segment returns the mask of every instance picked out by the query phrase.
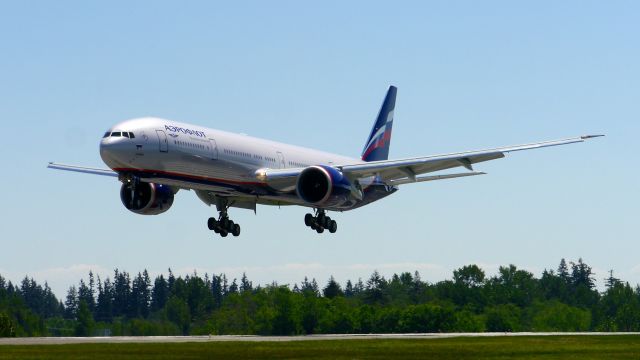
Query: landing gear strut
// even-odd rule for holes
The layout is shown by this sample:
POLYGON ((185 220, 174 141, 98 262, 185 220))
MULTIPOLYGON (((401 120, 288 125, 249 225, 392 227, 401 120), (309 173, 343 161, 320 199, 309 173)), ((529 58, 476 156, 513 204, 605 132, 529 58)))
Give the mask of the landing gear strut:
POLYGON ((213 217, 210 217, 207 224, 209 229, 219 234, 223 237, 226 237, 229 233, 236 237, 240 235, 240 225, 235 223, 229 219, 227 211, 228 206, 223 206, 218 219, 217 220, 213 217))
POLYGON ((316 231, 318 233, 323 233, 325 229, 334 234, 337 230, 337 225, 336 221, 331 219, 330 217, 326 216, 325 210, 321 209, 315 209, 316 214, 315 216, 309 213, 305 214, 305 225, 316 231))

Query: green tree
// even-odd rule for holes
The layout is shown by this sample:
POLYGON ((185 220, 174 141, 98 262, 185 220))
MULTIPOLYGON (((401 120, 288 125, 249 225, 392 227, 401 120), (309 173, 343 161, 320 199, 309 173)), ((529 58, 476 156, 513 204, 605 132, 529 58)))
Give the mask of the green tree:
POLYGON ((482 290, 485 280, 485 272, 476 265, 467 265, 454 271, 454 282, 450 289, 451 293, 450 294, 454 303, 460 306, 465 306, 472 307, 479 310, 484 306, 485 302, 484 292, 482 290))
POLYGON ((534 315, 532 321, 532 331, 585 331, 589 330, 591 323, 591 312, 587 310, 573 307, 555 300, 543 303, 539 303, 533 306, 534 315))
POLYGON ((333 276, 331 276, 327 284, 323 290, 323 295, 328 298, 332 298, 338 296, 344 296, 344 294, 341 287, 339 283, 336 282, 333 276))
POLYGON ((512 332, 521 330, 521 309, 513 304, 501 304, 486 310, 486 324, 487 330, 494 332, 512 332))
POLYGON ((403 311, 399 322, 400 330, 404 332, 416 333, 433 332, 447 332, 453 330, 455 321, 454 314, 454 310, 452 306, 446 306, 435 304, 408 305, 403 311))
POLYGON ((189 307, 184 300, 176 296, 172 296, 168 301, 165 309, 167 318, 174 323, 179 327, 183 335, 188 335, 191 322, 191 315, 189 309, 189 307))
POLYGON ((75 286, 71 286, 68 290, 66 300, 64 305, 65 309, 65 318, 70 319, 75 319, 77 315, 78 305, 78 298, 77 291, 75 286))
POLYGON ((381 304, 385 302, 385 290, 387 283, 384 277, 379 274, 377 270, 375 270, 370 277, 366 284, 365 297, 365 301, 369 304, 381 304))
POLYGON ((15 327, 13 323, 10 318, 6 314, 0 313, 0 337, 15 337, 15 327))
POLYGON ((95 323, 89 307, 85 301, 81 300, 79 303, 77 314, 77 323, 75 331, 75 336, 88 336, 92 335, 95 323))
POLYGON ((486 327, 484 317, 476 314, 471 311, 465 309, 461 309, 456 311, 454 315, 454 323, 452 331, 457 332, 482 332, 486 330, 486 327))
POLYGON ((158 311, 164 307, 168 299, 169 291, 168 284, 163 275, 159 275, 159 276, 155 278, 154 283, 152 290, 151 303, 151 311, 158 311))
POLYGON ((479 287, 483 285, 485 278, 485 272, 476 265, 474 264, 472 265, 467 265, 454 271, 454 283, 463 285, 468 288, 475 288, 479 287))

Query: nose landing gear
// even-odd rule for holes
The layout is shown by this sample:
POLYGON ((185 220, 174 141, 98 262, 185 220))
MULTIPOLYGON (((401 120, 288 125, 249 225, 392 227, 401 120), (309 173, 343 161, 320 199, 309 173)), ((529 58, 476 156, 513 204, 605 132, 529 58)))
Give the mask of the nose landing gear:
POLYGON ((325 210, 321 209, 318 209, 315 216, 309 213, 305 214, 305 225, 316 231, 318 233, 323 233, 325 229, 334 234, 337 230, 337 225, 336 221, 331 219, 330 217, 326 216, 325 210))

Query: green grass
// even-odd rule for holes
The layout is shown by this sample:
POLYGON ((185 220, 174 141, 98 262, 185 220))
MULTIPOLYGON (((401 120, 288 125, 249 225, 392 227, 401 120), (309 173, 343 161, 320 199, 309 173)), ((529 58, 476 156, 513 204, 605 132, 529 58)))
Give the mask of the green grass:
POLYGON ((195 343, 144 343, 102 344, 38 345, 0 345, 0 359, 121 359, 259 359, 386 359, 393 358, 416 359, 508 359, 512 358, 527 359, 640 359, 640 336, 564 336, 542 337, 526 337, 456 338, 443 339, 341 340, 277 342, 217 342, 195 343))

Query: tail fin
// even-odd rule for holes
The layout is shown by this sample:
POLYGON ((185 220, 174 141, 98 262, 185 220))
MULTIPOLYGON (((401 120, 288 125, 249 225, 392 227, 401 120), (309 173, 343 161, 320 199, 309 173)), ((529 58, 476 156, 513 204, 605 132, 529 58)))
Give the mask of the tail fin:
POLYGON ((387 93, 375 123, 362 153, 362 161, 368 161, 387 160, 388 158, 391 136, 393 121, 393 117, 395 105, 397 90, 396 86, 390 86, 387 93))

